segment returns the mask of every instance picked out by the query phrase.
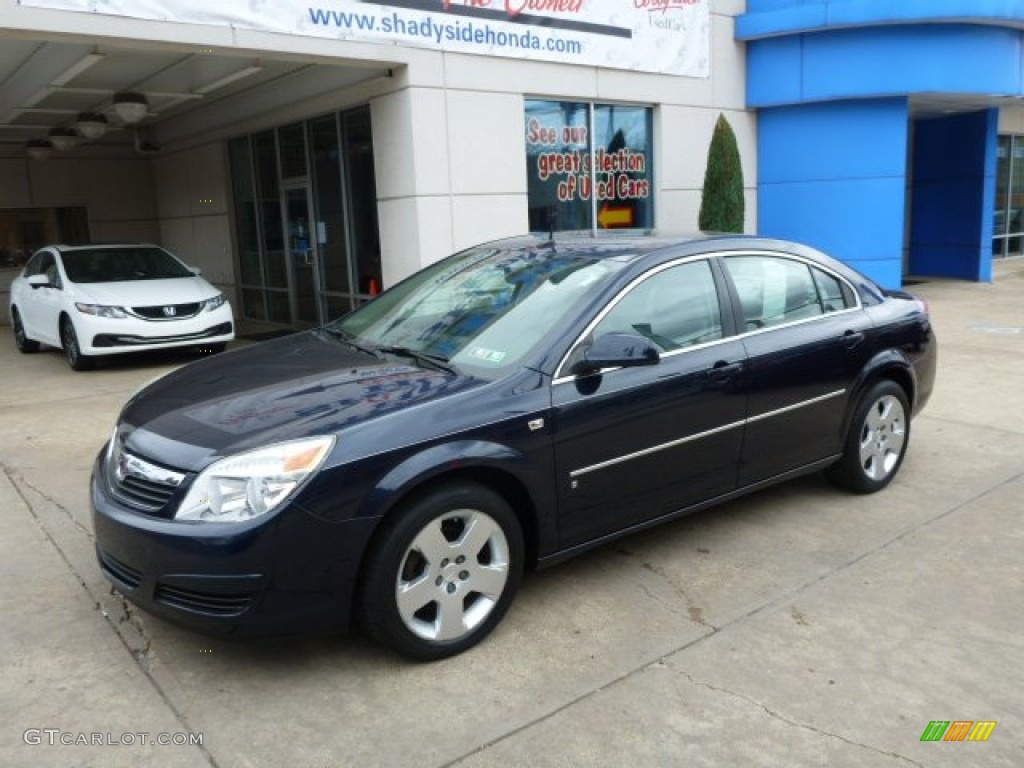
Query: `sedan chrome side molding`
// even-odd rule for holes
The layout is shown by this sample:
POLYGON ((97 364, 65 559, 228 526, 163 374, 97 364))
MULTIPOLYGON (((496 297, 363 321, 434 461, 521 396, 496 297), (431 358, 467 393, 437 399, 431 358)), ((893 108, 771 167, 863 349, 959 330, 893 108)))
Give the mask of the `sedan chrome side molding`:
POLYGON ((730 430, 773 417, 844 395, 846 390, 842 389, 804 401, 728 424, 628 454, 613 458, 599 463, 574 470, 569 473, 570 480, 575 480, 584 475, 609 467, 649 455, 730 430))

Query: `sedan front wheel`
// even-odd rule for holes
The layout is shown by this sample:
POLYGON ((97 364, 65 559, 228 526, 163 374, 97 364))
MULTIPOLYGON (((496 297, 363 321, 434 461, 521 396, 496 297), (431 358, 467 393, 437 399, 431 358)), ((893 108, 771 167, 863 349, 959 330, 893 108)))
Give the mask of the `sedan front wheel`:
POLYGON ((514 511, 502 497, 485 487, 469 482, 442 485, 419 497, 384 523, 367 558, 362 593, 363 618, 372 637, 405 655, 422 660, 440 659, 462 652, 482 640, 502 618, 512 600, 521 579, 524 550, 522 532, 514 511))
POLYGON ((89 356, 82 354, 77 335, 72 322, 65 316, 61 321, 60 330, 60 337, 63 350, 69 366, 76 371, 86 371, 92 369, 94 365, 94 359, 89 356))

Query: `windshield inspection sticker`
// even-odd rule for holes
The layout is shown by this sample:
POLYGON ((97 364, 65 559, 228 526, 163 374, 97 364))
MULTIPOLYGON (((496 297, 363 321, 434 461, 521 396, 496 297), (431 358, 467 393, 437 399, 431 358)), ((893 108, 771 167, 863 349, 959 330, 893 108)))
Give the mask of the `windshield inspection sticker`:
POLYGON ((469 351, 469 356, 475 359, 487 362, 496 365, 501 363, 506 357, 506 353, 502 351, 492 350, 480 347, 476 347, 469 351))

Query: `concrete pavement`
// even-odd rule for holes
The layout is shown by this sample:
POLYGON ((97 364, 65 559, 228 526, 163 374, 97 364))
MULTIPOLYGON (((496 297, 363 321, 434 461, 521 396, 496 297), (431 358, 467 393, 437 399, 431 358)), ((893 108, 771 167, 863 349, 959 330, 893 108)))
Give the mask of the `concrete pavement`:
POLYGON ((803 479, 602 548, 552 570, 530 576, 501 627, 481 646, 455 659, 429 665, 408 664, 358 637, 241 644, 198 636, 132 610, 108 586, 95 565, 86 501, 90 465, 131 391, 179 360, 148 360, 75 375, 55 352, 19 357, 10 338, 0 345, 0 510, 6 527, 0 542, 0 764, 15 766, 580 766, 1024 766, 1024 521, 1024 261, 999 264, 994 285, 933 281, 912 288, 930 300, 940 340, 940 370, 934 400, 913 426, 910 453, 896 482, 879 496, 857 497, 836 492, 819 477, 803 479), (920 742, 931 720, 992 720, 998 723, 987 743, 920 742), (177 742, 201 735, 202 744, 150 744, 160 733, 177 742))

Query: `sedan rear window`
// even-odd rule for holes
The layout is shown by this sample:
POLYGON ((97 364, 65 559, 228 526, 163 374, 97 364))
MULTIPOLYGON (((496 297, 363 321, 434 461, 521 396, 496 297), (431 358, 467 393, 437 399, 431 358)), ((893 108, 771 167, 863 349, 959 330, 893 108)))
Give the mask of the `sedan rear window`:
POLYGON ((165 279, 192 277, 193 273, 171 254, 159 248, 148 247, 144 248, 109 248, 81 249, 62 252, 65 270, 70 281, 78 283, 97 283, 165 279))

